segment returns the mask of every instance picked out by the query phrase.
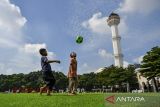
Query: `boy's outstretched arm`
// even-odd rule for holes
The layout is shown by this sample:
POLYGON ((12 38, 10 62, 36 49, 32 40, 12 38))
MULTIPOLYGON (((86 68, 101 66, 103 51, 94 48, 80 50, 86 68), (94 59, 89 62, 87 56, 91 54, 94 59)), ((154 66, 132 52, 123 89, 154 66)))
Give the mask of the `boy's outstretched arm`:
POLYGON ((57 62, 55 63, 60 63, 60 61, 58 60, 48 60, 47 63, 52 63, 57 62))

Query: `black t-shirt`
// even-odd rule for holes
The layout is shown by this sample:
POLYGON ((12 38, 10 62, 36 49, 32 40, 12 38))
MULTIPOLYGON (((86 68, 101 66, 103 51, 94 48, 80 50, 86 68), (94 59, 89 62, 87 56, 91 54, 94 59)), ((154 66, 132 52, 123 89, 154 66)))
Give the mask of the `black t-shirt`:
POLYGON ((51 72, 52 71, 51 66, 48 62, 47 64, 48 58, 46 56, 42 56, 41 59, 41 63, 42 71, 45 72, 51 72))

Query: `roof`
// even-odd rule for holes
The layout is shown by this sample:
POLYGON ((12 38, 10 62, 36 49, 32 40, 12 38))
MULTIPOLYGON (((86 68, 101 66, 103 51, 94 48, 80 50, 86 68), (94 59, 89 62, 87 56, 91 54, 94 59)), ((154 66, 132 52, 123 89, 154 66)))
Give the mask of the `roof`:
POLYGON ((119 18, 119 15, 115 13, 112 12, 109 16, 109 17, 114 16, 118 16, 119 18))

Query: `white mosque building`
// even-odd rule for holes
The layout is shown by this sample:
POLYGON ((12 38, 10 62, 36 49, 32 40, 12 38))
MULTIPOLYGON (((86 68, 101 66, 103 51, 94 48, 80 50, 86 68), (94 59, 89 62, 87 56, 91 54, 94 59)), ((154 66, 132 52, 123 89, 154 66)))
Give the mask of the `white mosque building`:
MULTIPOLYGON (((115 66, 122 67, 123 67, 123 56, 121 48, 121 46, 120 42, 121 38, 118 31, 118 26, 120 22, 120 18, 118 14, 114 13, 111 13, 108 18, 107 21, 108 25, 111 27, 112 37, 113 50, 114 56, 115 66)), ((137 77, 139 85, 139 89, 136 90, 141 90, 141 92, 149 91, 153 89, 150 88, 154 87, 152 85, 153 81, 152 80, 148 81, 147 78, 143 77, 139 71, 141 69, 139 68, 135 70, 135 72, 137 75, 137 77)), ((102 68, 98 69, 95 73, 98 73, 104 70, 106 68, 102 68)), ((160 79, 158 78, 156 78, 156 84, 159 85, 160 81, 160 79)))
MULTIPOLYGON (((111 13, 108 18, 107 21, 108 25, 111 27, 112 37, 113 50, 114 56, 115 66, 122 67, 124 67, 123 60, 123 56, 121 48, 121 44, 120 42, 121 38, 119 34, 118 28, 119 22, 120 24, 120 19, 119 15, 115 13, 111 13)), ((149 91, 153 91, 153 80, 147 80, 147 78, 146 78, 142 75, 141 74, 139 71, 141 70, 139 66, 135 71, 135 72, 137 75, 138 82, 139 86, 139 89, 136 90, 139 90, 141 92, 149 91)), ((154 78, 156 79, 156 83, 158 87, 160 84, 160 78, 156 78, 158 77, 154 78)), ((94 73, 98 73, 101 72, 106 68, 104 67, 105 68, 100 68, 94 73)))

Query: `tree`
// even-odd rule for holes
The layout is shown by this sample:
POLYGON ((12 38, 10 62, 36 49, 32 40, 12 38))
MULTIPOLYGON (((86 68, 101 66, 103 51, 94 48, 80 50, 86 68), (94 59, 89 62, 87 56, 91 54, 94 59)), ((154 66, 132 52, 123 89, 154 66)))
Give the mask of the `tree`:
POLYGON ((66 76, 61 72, 53 72, 53 74, 56 80, 55 86, 56 90, 62 89, 65 90, 68 84, 68 81, 66 76))
POLYGON ((130 65, 126 68, 118 67, 116 67, 112 65, 112 66, 109 67, 105 67, 105 68, 102 72, 98 73, 97 78, 98 83, 102 85, 109 86, 107 85, 114 87, 116 85, 120 86, 119 87, 119 91, 126 91, 126 89, 123 89, 125 88, 121 86, 124 84, 126 84, 128 87, 127 88, 128 93, 130 90, 130 88, 131 87, 132 88, 136 86, 138 81, 137 80, 135 72, 135 68, 134 65, 130 65), (129 87, 129 83, 130 85, 131 86, 129 87))
POLYGON ((127 82, 127 92, 130 92, 131 89, 137 89, 138 87, 138 83, 137 76, 135 72, 136 65, 128 65, 127 69, 126 67, 125 69, 126 73, 125 71, 126 79, 125 81, 127 82))
MULTIPOLYGON (((105 87, 109 86, 113 86, 117 85, 121 86, 122 84, 127 82, 132 85, 133 82, 134 83, 133 79, 134 77, 133 71, 134 73, 134 67, 132 66, 128 67, 127 69, 121 68, 116 67, 112 65, 113 66, 105 67, 105 68, 102 72, 95 74, 97 73, 93 73, 93 72, 81 75, 78 75, 78 82, 79 82, 78 86, 79 88, 83 88, 87 91, 92 91, 93 88, 102 88, 102 86, 106 86, 105 87)), ((41 71, 36 71, 32 72, 28 73, 30 74, 25 74, 19 73, 21 74, 4 75, 0 75, 0 91, 4 91, 15 88, 16 89, 18 89, 22 87, 35 89, 35 90, 39 89, 39 87, 43 85, 41 71)), ((63 89, 65 90, 67 88, 68 84, 68 80, 66 76, 61 72, 54 72, 53 70, 53 75, 55 76, 56 82, 55 86, 56 90, 63 89)), ((118 90, 121 91, 123 90, 118 90)))
POLYGON ((79 84, 78 87, 81 88, 85 88, 86 91, 91 91, 93 87, 94 89, 94 86, 97 86, 96 75, 95 73, 91 72, 91 73, 80 75, 79 74, 79 79, 78 80, 79 84))
POLYGON ((160 76, 160 47, 156 46, 157 47, 154 47, 148 52, 146 54, 143 58, 141 66, 142 70, 140 70, 140 71, 144 77, 145 77, 149 80, 152 80, 153 82, 153 84, 154 92, 158 92, 158 88, 155 82, 155 77, 156 77, 160 76))
MULTIPOLYGON (((39 88, 39 87, 43 85, 42 78, 42 72, 40 71, 33 71, 35 72, 31 72, 28 74, 18 73, 20 74, 5 75, 1 74, 0 77, 0 92, 2 92, 6 91, 10 89, 19 89, 23 87, 35 89, 35 90, 39 88)), ((55 85, 57 89, 65 89, 67 86, 67 77, 61 72, 53 72, 54 75, 56 79, 56 83, 55 85)))

